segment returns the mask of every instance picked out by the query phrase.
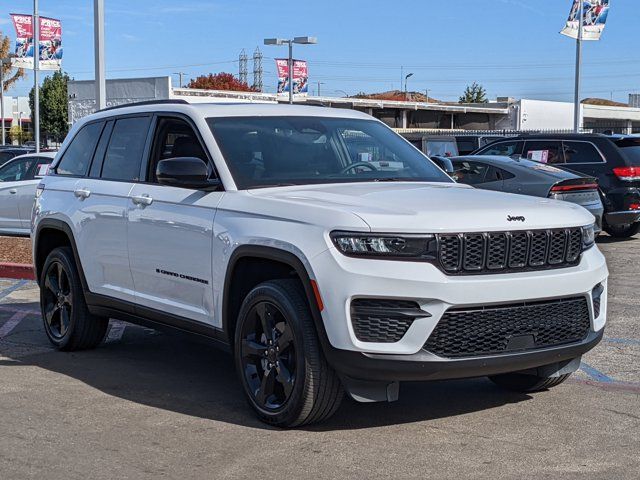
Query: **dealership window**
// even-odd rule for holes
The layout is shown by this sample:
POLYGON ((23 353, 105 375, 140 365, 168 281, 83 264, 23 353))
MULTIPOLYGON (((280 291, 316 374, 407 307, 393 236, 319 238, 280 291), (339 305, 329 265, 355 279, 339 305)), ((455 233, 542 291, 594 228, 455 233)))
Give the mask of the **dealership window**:
POLYGON ((557 164, 565 163, 561 141, 527 141, 524 148, 523 157, 538 162, 548 164, 557 164))
POLYGON ((85 125, 76 135, 69 146, 64 153, 62 158, 56 169, 57 175, 82 176, 86 175, 90 162, 92 158, 99 138, 104 124, 102 121, 85 125))
POLYGON ((115 123, 103 162, 101 178, 105 179, 125 181, 139 181, 142 159, 149 127, 150 117, 130 117, 118 119, 115 123))

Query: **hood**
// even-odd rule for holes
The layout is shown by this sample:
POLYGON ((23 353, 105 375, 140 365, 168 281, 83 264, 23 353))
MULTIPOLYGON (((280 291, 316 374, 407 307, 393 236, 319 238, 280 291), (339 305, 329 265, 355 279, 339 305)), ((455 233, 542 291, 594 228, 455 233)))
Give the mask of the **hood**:
POLYGON ((251 195, 289 204, 291 208, 303 205, 334 209, 344 213, 351 213, 361 218, 373 231, 394 233, 399 232, 407 233, 500 231, 571 227, 587 225, 594 222, 594 217, 586 210, 575 204, 548 199, 481 190, 458 184, 438 183, 379 183, 312 185, 251 190, 251 195))

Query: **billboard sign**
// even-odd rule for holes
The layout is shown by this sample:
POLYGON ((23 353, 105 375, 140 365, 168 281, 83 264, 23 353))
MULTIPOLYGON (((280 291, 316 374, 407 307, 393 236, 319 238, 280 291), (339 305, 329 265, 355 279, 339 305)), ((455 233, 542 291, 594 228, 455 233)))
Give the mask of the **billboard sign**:
MULTIPOLYGON (((293 94, 299 94, 306 95, 308 92, 308 66, 306 61, 300 60, 293 60, 293 94)), ((275 59, 278 73, 278 80, 277 93, 280 94, 288 93, 290 88, 289 73, 288 59, 275 59)))
MULTIPOLYGON (((62 29, 60 20, 44 17, 40 17, 39 44, 39 57, 40 61, 39 68, 42 70, 59 70, 61 66, 63 51, 62 46, 62 29)), ((13 66, 18 68, 33 69, 34 45, 34 31, 32 23, 33 18, 31 15, 15 14, 11 14, 16 33, 16 39, 15 58, 12 59, 13 66)))
POLYGON ((574 0, 570 14, 566 24, 561 33, 574 39, 577 39, 579 34, 580 12, 580 2, 582 2, 583 8, 583 40, 600 40, 602 34, 605 27, 609 11, 610 4, 610 0, 574 0))

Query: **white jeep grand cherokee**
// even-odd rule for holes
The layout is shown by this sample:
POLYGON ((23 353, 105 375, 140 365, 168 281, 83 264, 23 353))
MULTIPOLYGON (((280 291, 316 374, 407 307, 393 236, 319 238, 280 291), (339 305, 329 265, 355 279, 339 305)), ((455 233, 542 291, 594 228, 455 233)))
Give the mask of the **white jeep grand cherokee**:
POLYGON ((483 191, 455 183, 414 147, 377 120, 357 111, 281 105, 189 105, 182 101, 166 101, 107 109, 76 123, 47 176, 39 185, 32 221, 34 256, 46 334, 62 350, 86 349, 99 345, 113 317, 153 327, 169 327, 205 336, 233 352, 239 377, 250 406, 269 424, 291 427, 324 420, 335 412, 345 391, 358 401, 391 401, 398 398, 399 382, 486 376, 502 387, 529 392, 556 386, 577 369, 581 356, 601 340, 606 319, 608 267, 594 242, 594 218, 579 206, 558 201, 483 191))

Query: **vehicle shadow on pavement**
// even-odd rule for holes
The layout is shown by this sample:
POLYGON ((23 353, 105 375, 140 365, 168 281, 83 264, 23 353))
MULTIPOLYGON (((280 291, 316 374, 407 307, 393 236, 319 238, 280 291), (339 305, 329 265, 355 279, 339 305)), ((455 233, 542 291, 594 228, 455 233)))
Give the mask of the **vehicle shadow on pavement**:
MULTIPOLYGON (((187 415, 255 428, 272 429, 257 420, 247 404, 236 376, 231 355, 220 351, 212 346, 176 334, 162 333, 133 326, 127 328, 120 341, 107 343, 94 350, 69 353, 52 350, 41 353, 48 342, 42 329, 35 331, 31 340, 37 353, 12 357, 10 349, 1 353, 10 360, 0 360, 0 368, 31 365, 76 379, 109 395, 139 404, 187 415)), ((310 431, 323 431, 363 429, 449 417, 495 408, 507 404, 521 402, 531 398, 526 395, 510 393, 499 389, 485 379, 462 381, 402 384, 399 402, 378 404, 359 404, 346 397, 336 415, 323 424, 306 427, 310 431)))

